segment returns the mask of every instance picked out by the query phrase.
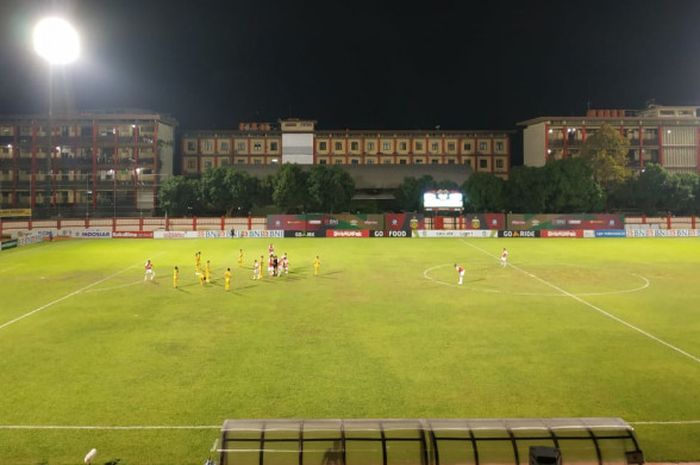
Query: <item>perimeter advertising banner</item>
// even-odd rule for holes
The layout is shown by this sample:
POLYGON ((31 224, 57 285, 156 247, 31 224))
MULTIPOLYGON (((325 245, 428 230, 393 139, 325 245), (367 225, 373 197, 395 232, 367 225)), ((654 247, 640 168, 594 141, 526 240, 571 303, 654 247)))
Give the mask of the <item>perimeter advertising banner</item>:
POLYGON ((465 223, 463 228, 473 230, 479 230, 490 229, 499 230, 506 229, 506 214, 488 214, 465 214, 464 219, 465 223))
POLYGON ((343 213, 341 214, 311 214, 289 215, 269 215, 267 218, 267 229, 272 230, 305 231, 348 230, 385 230, 385 222, 384 215, 378 214, 351 214, 343 213))
POLYGON ((395 231, 415 231, 420 229, 424 229, 424 215, 420 214, 403 213, 393 214, 388 213, 384 215, 386 230, 395 231))
POLYGON ((596 230, 600 229, 613 230, 624 229, 624 219, 623 215, 606 214, 509 214, 507 217, 507 229, 512 230, 568 230, 579 229, 596 230))

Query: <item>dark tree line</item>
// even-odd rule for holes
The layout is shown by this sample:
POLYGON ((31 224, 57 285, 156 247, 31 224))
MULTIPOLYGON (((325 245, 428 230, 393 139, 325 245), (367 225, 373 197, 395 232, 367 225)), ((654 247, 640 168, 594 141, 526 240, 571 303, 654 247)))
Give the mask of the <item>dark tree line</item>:
POLYGON ((274 174, 262 179, 257 178, 233 167, 221 167, 208 170, 198 179, 175 176, 163 183, 160 189, 159 202, 161 210, 171 216, 214 215, 247 215, 253 208, 274 205, 278 212, 302 212, 306 211, 335 212, 348 210, 355 188, 354 182, 348 173, 336 166, 316 165, 305 171, 299 165, 285 164, 274 174))

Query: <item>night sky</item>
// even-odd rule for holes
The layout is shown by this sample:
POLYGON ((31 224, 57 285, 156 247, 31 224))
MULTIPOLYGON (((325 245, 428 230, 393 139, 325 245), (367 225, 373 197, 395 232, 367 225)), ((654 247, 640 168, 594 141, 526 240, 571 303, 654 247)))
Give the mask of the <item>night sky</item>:
POLYGON ((105 0, 45 2, 3 0, 0 4, 0 113, 46 112, 47 66, 31 51, 31 28, 38 17, 54 11, 72 21, 81 33, 85 48, 80 61, 54 77, 58 96, 77 109, 128 107, 146 108, 175 115, 183 129, 232 128, 240 121, 272 121, 289 116, 317 119, 321 128, 425 128, 514 129, 516 121, 547 114, 582 114, 588 105, 595 108, 641 108, 650 98, 661 104, 700 104, 700 1, 488 1, 367 2, 363 1, 150 1, 105 0))

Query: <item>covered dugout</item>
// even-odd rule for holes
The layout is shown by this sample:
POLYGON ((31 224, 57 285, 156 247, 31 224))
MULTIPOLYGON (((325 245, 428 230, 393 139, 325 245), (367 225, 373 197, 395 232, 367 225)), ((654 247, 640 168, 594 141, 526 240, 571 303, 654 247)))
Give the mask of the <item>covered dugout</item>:
POLYGON ((271 420, 228 420, 223 424, 220 447, 220 465, 478 465, 497 464, 501 465, 537 463, 553 465, 567 464, 643 464, 643 458, 633 428, 621 418, 553 418, 549 419, 435 419, 271 420))

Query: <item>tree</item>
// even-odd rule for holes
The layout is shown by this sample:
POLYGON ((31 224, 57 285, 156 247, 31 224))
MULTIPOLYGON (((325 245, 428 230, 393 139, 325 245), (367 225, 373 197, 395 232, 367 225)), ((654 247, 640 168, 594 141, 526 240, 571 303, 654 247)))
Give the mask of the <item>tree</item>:
POLYGON ((201 209, 199 194, 199 181, 195 179, 188 179, 182 176, 175 176, 168 179, 160 186, 159 199, 160 206, 168 215, 175 216, 184 216, 190 214, 198 214, 201 209))
POLYGON ((605 204, 605 194, 599 184, 594 180, 592 169, 586 161, 580 158, 570 158, 548 162, 543 168, 543 177, 546 181, 546 190, 545 211, 554 213, 573 212, 596 212, 602 210, 605 204))
POLYGON ((304 212, 308 203, 307 192, 307 176, 297 164, 283 164, 275 176, 272 197, 274 204, 280 209, 286 212, 300 209, 304 212))
POLYGON ((545 211, 547 199, 547 182, 543 168, 527 167, 524 166, 520 167, 515 167, 511 172, 510 178, 506 186, 506 190, 507 206, 510 211, 524 213, 545 211))
POLYGON ((307 184, 311 209, 327 212, 336 212, 348 209, 355 189, 354 179, 344 170, 338 166, 315 165, 309 172, 307 184))
POLYGON ((466 206, 470 211, 481 212, 493 212, 502 211, 505 207, 505 182, 500 178, 490 173, 476 173, 471 175, 463 185, 463 189, 466 195, 466 206))
POLYGON ((587 138, 582 148, 581 157, 588 162, 593 171, 593 179, 603 187, 608 188, 617 183, 623 182, 629 175, 629 171, 626 166, 629 149, 629 141, 616 129, 605 123, 604 123, 596 133, 587 138))
POLYGON ((431 175, 425 175, 420 178, 410 177, 404 178, 403 182, 398 186, 395 192, 396 203, 400 210, 407 211, 417 211, 421 208, 422 200, 422 194, 427 190, 432 190, 437 186, 431 175))
POLYGON ((245 172, 237 170, 233 168, 227 168, 225 172, 224 180, 226 188, 230 193, 232 202, 225 211, 229 215, 234 211, 245 214, 249 213, 255 202, 259 188, 259 181, 245 172))

